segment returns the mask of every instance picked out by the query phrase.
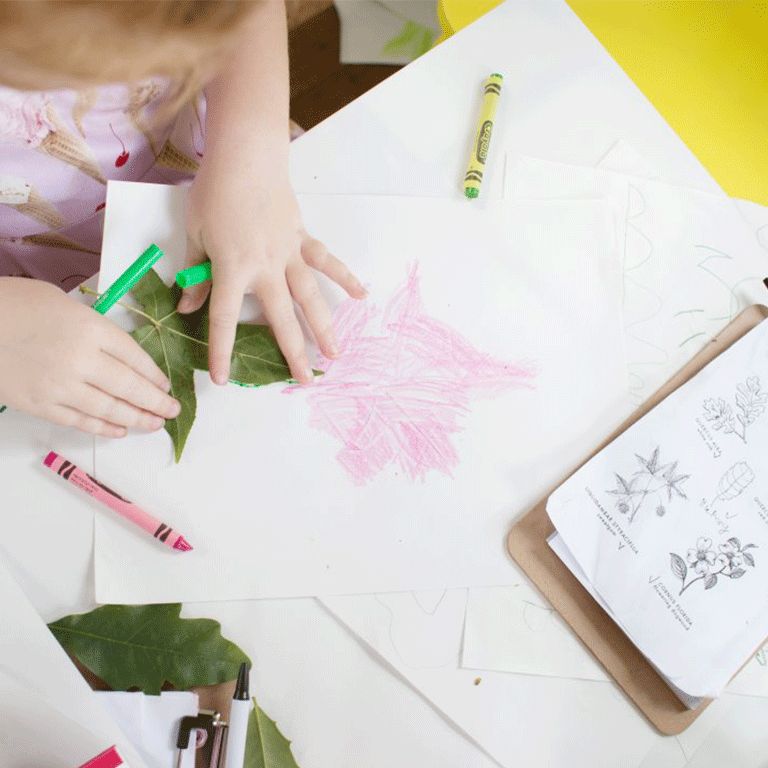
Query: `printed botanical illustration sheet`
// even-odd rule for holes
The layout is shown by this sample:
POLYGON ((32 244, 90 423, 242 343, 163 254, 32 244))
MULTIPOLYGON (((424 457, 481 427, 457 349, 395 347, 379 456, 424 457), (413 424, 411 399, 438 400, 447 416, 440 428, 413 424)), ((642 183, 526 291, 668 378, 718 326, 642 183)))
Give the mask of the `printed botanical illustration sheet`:
POLYGON ((565 545, 603 601, 634 642, 671 683, 691 696, 715 696, 768 635, 768 605, 762 573, 768 541, 768 476, 764 470, 768 436, 768 323, 764 321, 610 444, 553 493, 546 508, 565 545))

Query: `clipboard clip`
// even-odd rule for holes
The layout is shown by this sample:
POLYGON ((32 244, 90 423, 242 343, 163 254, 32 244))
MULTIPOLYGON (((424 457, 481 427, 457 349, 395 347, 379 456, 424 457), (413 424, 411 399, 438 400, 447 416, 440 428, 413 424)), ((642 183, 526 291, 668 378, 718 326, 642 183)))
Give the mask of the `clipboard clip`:
POLYGON ((185 750, 190 746, 190 741, 193 740, 195 750, 203 749, 203 757, 204 765, 208 768, 221 768, 228 729, 228 723, 222 719, 221 713, 209 710, 200 710, 197 716, 184 716, 180 721, 176 744, 177 749, 176 768, 181 768, 185 750))

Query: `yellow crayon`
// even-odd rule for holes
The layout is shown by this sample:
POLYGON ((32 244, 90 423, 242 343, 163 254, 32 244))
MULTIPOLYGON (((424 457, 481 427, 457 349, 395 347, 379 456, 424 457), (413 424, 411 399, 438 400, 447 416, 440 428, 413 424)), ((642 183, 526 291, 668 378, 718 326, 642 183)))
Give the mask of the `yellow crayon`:
POLYGON ((488 154, 495 115, 503 81, 503 75, 493 72, 484 83, 484 96, 476 133, 464 181, 464 192, 467 198, 473 199, 478 197, 486 161, 488 154))

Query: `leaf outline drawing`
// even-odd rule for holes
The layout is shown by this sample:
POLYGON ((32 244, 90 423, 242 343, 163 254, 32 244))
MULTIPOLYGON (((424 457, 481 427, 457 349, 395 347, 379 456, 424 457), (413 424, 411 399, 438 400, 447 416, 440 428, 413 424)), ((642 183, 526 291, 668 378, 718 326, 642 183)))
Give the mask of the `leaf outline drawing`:
POLYGON ((758 376, 749 376, 744 383, 739 383, 736 388, 735 401, 735 409, 722 398, 707 398, 703 404, 704 418, 709 422, 712 428, 725 434, 733 434, 743 442, 747 442, 746 436, 747 428, 757 420, 765 411, 768 406, 768 392, 761 391, 761 384, 758 376))
POLYGON ((681 581, 682 586, 678 594, 680 597, 689 587, 698 582, 703 582, 705 592, 720 584, 719 578, 740 579, 746 574, 745 564, 751 568, 756 566, 754 555, 749 550, 758 548, 755 544, 742 544, 738 537, 731 537, 721 544, 718 553, 714 548, 712 539, 705 537, 699 537, 694 548, 689 549, 685 558, 674 552, 670 552, 670 568, 674 576, 681 581), (689 580, 692 571, 696 575, 689 580))
POLYGON ((678 460, 663 464, 660 455, 660 447, 656 446, 647 458, 637 453, 634 455, 641 467, 628 478, 614 471, 616 487, 605 492, 616 497, 616 508, 622 514, 627 515, 630 524, 634 521, 638 513, 652 503, 657 516, 662 517, 666 514, 667 508, 676 498, 687 499, 687 495, 681 485, 690 478, 689 474, 678 473, 678 460))
POLYGON ((751 484, 755 479, 755 474, 747 462, 741 461, 734 464, 725 471, 721 477, 718 483, 716 495, 712 499, 709 505, 713 506, 719 501, 732 501, 742 494, 751 484))
POLYGON ((309 425, 332 436, 340 445, 335 457, 350 481, 362 486, 389 467, 413 481, 424 481, 431 471, 451 477, 460 460, 454 435, 464 430, 464 421, 475 399, 495 397, 511 389, 533 389, 538 367, 528 362, 506 362, 481 351, 455 328, 429 315, 422 299, 418 262, 412 263, 405 280, 382 307, 352 299, 343 302, 333 315, 340 356, 332 359, 319 356, 318 367, 324 374, 311 388, 288 387, 285 392, 303 391, 309 408, 309 425))

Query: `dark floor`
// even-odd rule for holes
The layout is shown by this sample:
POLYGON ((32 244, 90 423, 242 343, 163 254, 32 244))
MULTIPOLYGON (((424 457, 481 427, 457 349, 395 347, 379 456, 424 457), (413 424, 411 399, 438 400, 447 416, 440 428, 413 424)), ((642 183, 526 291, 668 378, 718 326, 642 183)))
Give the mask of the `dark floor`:
POLYGON ((305 129, 309 129, 398 70, 400 66, 349 64, 339 64, 339 20, 335 9, 330 7, 301 24, 289 33, 289 44, 291 67, 291 118, 305 129))

